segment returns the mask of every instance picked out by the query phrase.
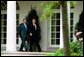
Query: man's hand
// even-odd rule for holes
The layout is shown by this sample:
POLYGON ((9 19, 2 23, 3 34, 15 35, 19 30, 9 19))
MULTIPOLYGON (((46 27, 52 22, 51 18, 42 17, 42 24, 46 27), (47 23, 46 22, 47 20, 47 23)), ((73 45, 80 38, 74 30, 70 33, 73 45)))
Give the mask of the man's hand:
POLYGON ((32 33, 30 33, 30 36, 32 36, 32 33))
POLYGON ((76 35, 78 37, 83 33, 81 32, 77 32, 76 35))
POLYGON ((82 41, 83 39, 83 37, 82 32, 78 32, 77 31, 76 36, 79 41, 82 41))

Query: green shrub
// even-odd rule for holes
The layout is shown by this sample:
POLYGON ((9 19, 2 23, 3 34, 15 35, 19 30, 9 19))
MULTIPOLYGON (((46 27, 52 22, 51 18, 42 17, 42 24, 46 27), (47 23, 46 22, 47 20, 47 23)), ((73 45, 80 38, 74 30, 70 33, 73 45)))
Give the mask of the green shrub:
MULTIPOLYGON (((71 52, 71 56, 83 56, 83 43, 81 42, 77 41, 75 42, 71 42, 70 45, 71 52)), ((47 56, 64 56, 63 49, 56 49, 56 50, 55 54, 51 54, 47 56)))
POLYGON ((63 49, 57 49, 55 55, 56 56, 63 56, 64 54, 63 53, 63 49))
POLYGON ((78 41, 74 42, 72 42, 70 43, 71 51, 71 55, 73 56, 77 56, 75 55, 79 56, 82 56, 83 54, 83 43, 78 41))

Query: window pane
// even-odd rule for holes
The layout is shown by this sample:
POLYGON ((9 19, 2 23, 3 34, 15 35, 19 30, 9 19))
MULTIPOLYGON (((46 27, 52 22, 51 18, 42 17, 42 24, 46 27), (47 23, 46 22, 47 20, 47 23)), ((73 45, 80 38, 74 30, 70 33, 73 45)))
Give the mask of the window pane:
POLYGON ((2 32, 1 36, 3 40, 3 38, 4 34, 2 32))
POLYGON ((1 19, 4 20, 4 14, 1 14, 1 19))
POLYGON ((3 44, 3 39, 1 39, 1 44, 3 44))
POLYGON ((52 19, 55 19, 55 13, 52 14, 52 19))
POLYGON ((19 24, 19 20, 18 19, 16 23, 17 23, 18 26, 19 24))
POLYGON ((7 19, 7 14, 4 14, 4 19, 7 19))
POLYGON ((73 38, 73 33, 70 33, 70 38, 73 38))
POLYGON ((56 13, 56 19, 60 19, 60 13, 56 13))
POLYGON ((56 26, 56 31, 60 31, 60 26, 56 26))
POLYGON ((70 13, 70 18, 73 18, 73 13, 70 13))
POLYGON ((55 44, 55 39, 51 39, 51 44, 55 44))
POLYGON ((4 38, 6 38, 6 33, 4 33, 4 38))
POLYGON ((56 38, 60 38, 60 33, 56 33, 56 38))
POLYGON ((73 25, 73 20, 70 20, 70 25, 73 25))
POLYGON ((1 26, 5 25, 4 24, 3 20, 2 22, 1 20, 1 26))
POLYGON ((70 30, 72 33, 73 29, 73 26, 70 26, 70 30))
POLYGON ((70 42, 74 41, 72 40, 74 39, 70 39, 70 42))
POLYGON ((56 25, 60 25, 60 20, 56 20, 56 25))
POLYGON ((16 14, 16 19, 19 19, 19 14, 16 14))
POLYGON ((3 39, 4 43, 2 44, 6 44, 6 39, 3 39))
POLYGON ((4 32, 6 32, 6 27, 2 28, 4 29, 4 32))
POLYGON ((55 31, 55 26, 52 26, 51 29, 51 31, 55 31))
POLYGON ((56 44, 59 45, 60 43, 60 39, 56 39, 56 44))
POLYGON ((7 21, 4 21, 4 26, 8 25, 7 24, 7 21))
POLYGON ((52 25, 55 25, 56 21, 57 20, 52 20, 52 25))
POLYGON ((51 33, 51 38, 55 38, 55 33, 51 33))

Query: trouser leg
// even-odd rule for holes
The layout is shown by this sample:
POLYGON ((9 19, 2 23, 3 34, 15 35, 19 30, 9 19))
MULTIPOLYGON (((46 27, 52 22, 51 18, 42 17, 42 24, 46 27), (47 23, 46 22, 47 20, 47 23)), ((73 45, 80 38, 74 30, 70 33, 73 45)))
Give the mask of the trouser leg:
POLYGON ((22 44, 25 49, 28 49, 29 48, 27 44, 26 45, 26 41, 25 38, 22 38, 22 44))
POLYGON ((21 42, 20 50, 21 52, 23 48, 23 44, 21 42))
POLYGON ((40 48, 39 42, 36 42, 36 46, 37 46, 39 53, 41 50, 41 46, 40 48))

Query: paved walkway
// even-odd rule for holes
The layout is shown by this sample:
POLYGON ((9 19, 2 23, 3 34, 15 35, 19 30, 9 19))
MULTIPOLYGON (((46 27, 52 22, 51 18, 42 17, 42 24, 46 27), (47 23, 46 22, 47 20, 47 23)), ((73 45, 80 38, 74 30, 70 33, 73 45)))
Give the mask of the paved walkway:
POLYGON ((2 53, 1 51, 1 56, 47 56, 47 53, 45 52, 17 52, 19 51, 15 52, 9 52, 3 51, 2 53))

